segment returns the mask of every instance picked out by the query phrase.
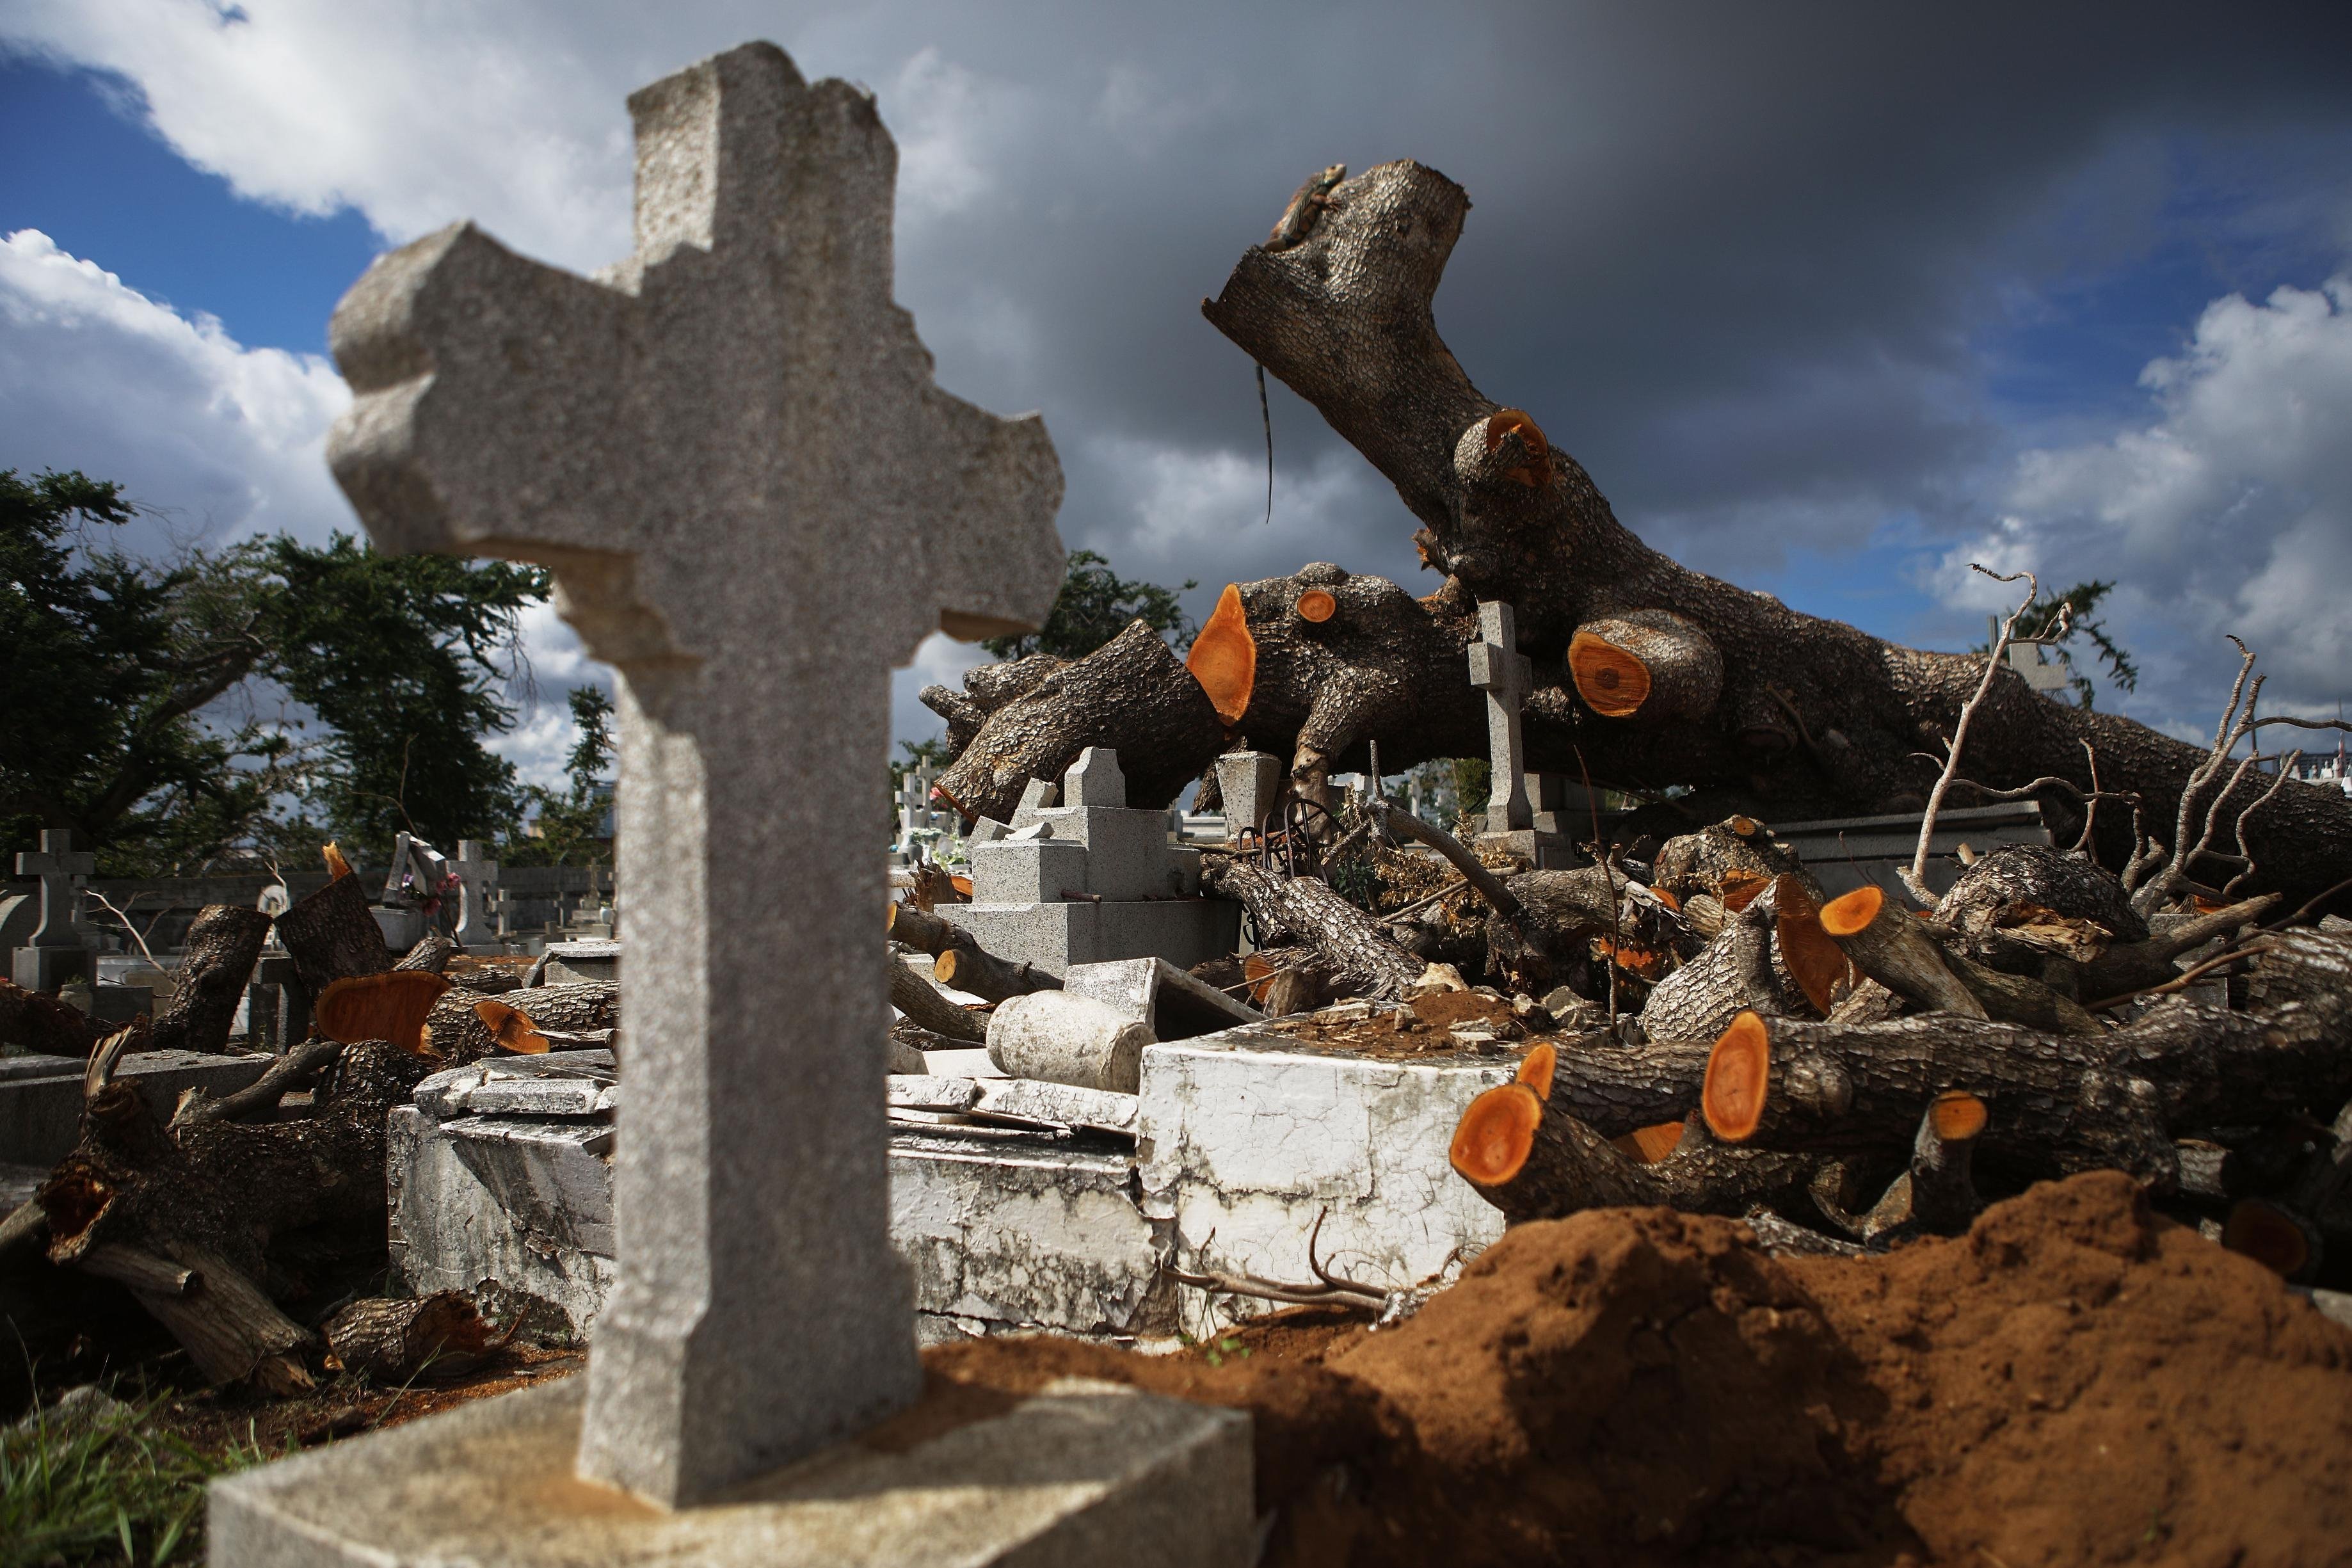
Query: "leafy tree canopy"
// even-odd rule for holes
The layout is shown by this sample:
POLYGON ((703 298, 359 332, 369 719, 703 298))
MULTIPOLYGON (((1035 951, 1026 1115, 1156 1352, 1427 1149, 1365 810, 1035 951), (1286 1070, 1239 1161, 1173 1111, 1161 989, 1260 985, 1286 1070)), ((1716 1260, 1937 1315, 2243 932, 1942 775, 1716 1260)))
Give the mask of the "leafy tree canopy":
POLYGON ((589 686, 572 689, 567 700, 580 736, 567 760, 568 790, 560 792, 533 784, 524 792, 535 815, 536 835, 511 838, 501 851, 502 862, 518 866, 584 864, 607 858, 611 848, 603 830, 611 804, 609 791, 599 786, 615 750, 612 728, 613 703, 602 688, 589 686))
POLYGON ((1170 638, 1179 653, 1187 648, 1199 629, 1182 611, 1179 595, 1198 585, 1197 580, 1188 580, 1176 591, 1148 582, 1121 579, 1112 571, 1106 557, 1089 549, 1070 552, 1064 584, 1045 625, 1036 632, 1019 637, 987 639, 982 646, 998 659, 1013 659, 1042 652, 1076 659, 1103 646, 1139 618, 1170 638))

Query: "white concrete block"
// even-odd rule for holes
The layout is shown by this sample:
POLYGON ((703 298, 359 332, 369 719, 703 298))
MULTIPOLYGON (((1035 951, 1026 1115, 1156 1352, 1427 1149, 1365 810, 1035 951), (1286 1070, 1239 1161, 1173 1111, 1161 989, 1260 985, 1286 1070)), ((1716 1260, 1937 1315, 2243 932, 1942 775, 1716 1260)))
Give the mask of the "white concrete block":
MULTIPOLYGON (((1511 1075, 1507 1064, 1465 1053, 1423 1061, 1390 1060, 1301 1044, 1261 1025, 1145 1048, 1141 1076, 1138 1152, 1144 1213, 1174 1226, 1172 1259, 1186 1270, 1242 1272, 1298 1282, 1311 1279, 1307 1246, 1319 1213, 1325 1217, 1319 1255, 1326 1265, 1365 1283, 1401 1289, 1454 1267, 1501 1236, 1503 1217, 1453 1173, 1446 1158, 1454 1129, 1472 1098, 1511 1075)), ((1184 1327, 1198 1332, 1204 1321, 1270 1310, 1267 1303, 1208 1300, 1189 1288, 1182 1292, 1184 1327)))

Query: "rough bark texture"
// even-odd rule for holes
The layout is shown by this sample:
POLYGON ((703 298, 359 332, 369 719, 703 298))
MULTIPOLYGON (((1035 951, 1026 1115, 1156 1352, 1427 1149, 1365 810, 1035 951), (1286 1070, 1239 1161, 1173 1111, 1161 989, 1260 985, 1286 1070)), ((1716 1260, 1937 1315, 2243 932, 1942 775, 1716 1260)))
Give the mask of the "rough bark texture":
MULTIPOLYGON (((1423 527, 1416 538, 1426 562, 1451 579, 1444 592, 1514 604, 1521 644, 1538 669, 1528 734, 1531 766, 1571 770, 1574 742, 1598 784, 1654 789, 1671 784, 1737 784, 1781 819, 1900 808, 1923 803, 1937 765, 1917 757, 1951 729, 1985 670, 1982 658, 1910 651, 1679 566, 1622 527, 1588 474, 1518 415, 1481 394, 1437 334, 1431 303, 1470 205, 1466 192, 1432 169, 1399 161, 1338 184, 1297 245, 1248 248, 1204 316, 1240 348, 1310 403, 1393 484, 1423 527), (1723 691, 1708 714, 1660 727, 1600 717, 1559 688, 1559 668, 1573 633, 1592 621, 1668 609, 1700 631, 1723 658, 1723 691)), ((2095 748, 2104 787, 2139 792, 2150 824, 2170 825, 2181 788, 2205 752, 2115 714, 2081 709, 2036 695, 2017 673, 2001 671, 1977 721, 1962 773, 1990 788, 2011 788, 2048 774, 2091 787, 2084 742, 2095 748)), ((2249 823, 2255 886, 2306 897, 2352 875, 2352 801, 2335 789, 2291 783, 2249 823)), ((2128 852, 2129 811, 2100 813, 2100 859, 2121 867, 2128 852)), ((2052 790, 2042 802, 2064 836, 2080 807, 2052 790)), ((2235 790, 2221 814, 2226 825, 2271 782, 2263 778, 2235 790)), ((1382 736, 1384 758, 1426 754, 1405 737, 1382 736)), ((1252 725, 1259 745, 1275 740, 1275 727, 1252 725)))
POLYGON ((441 932, 427 932, 392 967, 401 971, 423 971, 438 974, 446 972, 449 961, 458 951, 457 943, 441 932))
POLYGON ((2133 909, 2119 881, 2085 857, 2043 846, 2004 843, 1983 854, 1963 870, 1936 907, 1937 921, 1976 936, 2028 923, 2036 910, 2095 923, 2120 942, 2139 942, 2149 935, 2145 920, 2133 909))
POLYGON ((0 979, 0 1046, 31 1054, 67 1057, 87 1057, 99 1037, 97 1027, 88 1016, 47 994, 27 990, 0 979))
MULTIPOLYGON (((1558 1218, 1595 1206, 1667 1205, 1687 1212, 1739 1215, 1759 1203, 1770 1207, 1805 1191, 1819 1157, 1739 1148, 1721 1143, 1696 1123, 1666 1158, 1652 1164, 1634 1161, 1553 1101, 1544 1107, 1527 1161, 1512 1181, 1488 1185, 1472 1180, 1472 1187, 1511 1223, 1558 1218)), ((1489 1092, 1533 1092, 1521 1084, 1489 1092)))
POLYGON ((1738 1013, 1749 1010, 1771 1015, 1788 1012, 1788 999, 1775 978, 1772 963, 1773 934, 1769 918, 1760 908, 1753 906, 1730 919, 1728 926, 1702 951, 1654 987, 1641 1016, 1644 1031, 1654 1039, 1711 1044, 1738 1013))
POLYGON ((1710 640, 1686 619, 1662 609, 1604 618, 1580 626, 1570 640, 1567 665, 1578 695, 1597 714, 1654 724, 1702 719, 1713 710, 1722 691, 1722 659, 1710 640))
POLYGON ((1795 876, 1816 905, 1823 900, 1821 887, 1789 847, 1774 837, 1767 826, 1745 816, 1735 816, 1696 831, 1678 835, 1665 841, 1652 858, 1653 885, 1685 903, 1704 896, 1738 905, 1759 895, 1765 887, 1782 875, 1795 876))
POLYGON ((917 974, 895 956, 887 956, 890 1003, 912 1024, 929 1032, 969 1044, 985 1043, 985 1024, 962 1007, 946 999, 931 984, 917 974))
POLYGON ((294 961, 298 983, 312 1003, 335 979, 382 973, 392 967, 394 962, 356 875, 338 876, 276 917, 275 922, 279 940, 294 961))
POLYGON ((972 945, 954 945, 940 953, 934 966, 934 977, 940 984, 993 1003, 1041 990, 1062 989, 1062 981, 1039 970, 1029 961, 1014 963, 972 945))
POLYGON ((1130 807, 1160 807, 1172 800, 1222 745, 1223 728, 1203 693, 1157 632, 1139 620, 1086 658, 1043 672, 1039 680, 993 710, 935 786, 968 820, 984 816, 1008 822, 1028 779, 1057 780, 1086 746, 1106 746, 1118 751, 1130 807))
POLYGON ((1664 1123, 1685 1121, 1696 1107, 1709 1054, 1707 1044, 1654 1040, 1638 1047, 1615 1046, 1597 1035, 1580 1040, 1559 1042, 1548 1106, 1566 1112, 1609 1138, 1664 1123))
MULTIPOLYGON (((521 988, 500 993, 495 999, 522 1013, 536 1026, 565 1033, 611 1029, 619 1022, 619 992, 615 983, 585 981, 568 984, 521 988)), ((426 1024, 425 1037, 436 1068, 464 1064, 497 1053, 497 1042, 474 1011, 474 1004, 494 998, 468 990, 454 987, 436 1001, 426 1024)))
POLYGON ((1278 878, 1247 858, 1213 854, 1203 856, 1202 880, 1213 891, 1243 903, 1255 926, 1261 947, 1299 946, 1310 951, 1320 966, 1361 994, 1378 997, 1393 997, 1423 974, 1425 963, 1386 937, 1373 918, 1343 899, 1318 877, 1278 878))
POLYGON ((188 931, 172 1003, 153 1020, 148 1048, 217 1053, 226 1047, 237 1008, 270 928, 271 917, 257 910, 213 904, 203 909, 188 931))

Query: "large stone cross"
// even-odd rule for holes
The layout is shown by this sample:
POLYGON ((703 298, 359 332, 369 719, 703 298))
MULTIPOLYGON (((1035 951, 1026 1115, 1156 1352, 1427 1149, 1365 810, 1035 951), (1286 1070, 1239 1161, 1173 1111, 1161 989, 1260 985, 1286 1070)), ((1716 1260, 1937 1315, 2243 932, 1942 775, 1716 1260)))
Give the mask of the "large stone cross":
POLYGON ((463 223, 379 259, 335 312, 331 345, 358 397, 330 441, 333 470, 381 547, 536 560, 555 570, 557 609, 621 676, 617 865, 631 931, 615 1187, 619 1287, 597 1326, 579 1460, 582 1474, 671 1506, 698 1500, 860 1428, 911 1400, 919 1386, 909 1279, 888 1243, 884 1082, 887 1006, 870 912, 885 897, 885 855, 837 824, 838 802, 865 795, 887 753, 888 675, 936 628, 970 639, 1042 623, 1063 575, 1057 458, 1038 418, 1001 419, 939 391, 910 317, 891 300, 895 148, 866 91, 836 80, 809 85, 773 45, 745 45, 635 93, 635 252, 593 280, 523 259, 463 223))
POLYGON ((1488 832, 1504 834, 1533 827, 1532 807, 1525 788, 1521 707, 1532 686, 1531 660, 1517 651, 1514 612, 1507 602, 1482 602, 1479 606, 1481 641, 1471 644, 1468 653, 1471 684, 1486 692, 1490 753, 1488 832))
POLYGON ((16 855, 16 875, 38 877, 40 889, 40 921, 28 939, 29 947, 81 947, 84 939, 75 931, 75 889, 95 870, 95 854, 71 851, 71 831, 52 829, 40 832, 40 849, 16 855))
POLYGON ((460 840, 457 857, 449 863, 449 869, 458 879, 458 917, 451 938, 465 949, 486 945, 498 939, 489 921, 492 912, 489 894, 498 882, 499 862, 486 858, 482 841, 460 840))

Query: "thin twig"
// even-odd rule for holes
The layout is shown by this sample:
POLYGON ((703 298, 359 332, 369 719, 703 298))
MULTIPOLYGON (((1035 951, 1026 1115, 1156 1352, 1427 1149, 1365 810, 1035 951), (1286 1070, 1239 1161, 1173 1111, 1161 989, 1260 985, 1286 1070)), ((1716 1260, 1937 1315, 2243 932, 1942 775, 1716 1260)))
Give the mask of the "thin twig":
MULTIPOLYGON (((114 915, 121 921, 125 931, 136 943, 152 966, 168 973, 168 969, 156 960, 142 933, 131 925, 128 913, 114 904, 94 888, 84 888, 86 894, 114 915)), ((151 930, 169 910, 159 911, 156 921, 151 923, 151 930)), ((136 901, 135 894, 131 901, 136 901)))
POLYGON ((2336 895, 2352 889, 2352 878, 2347 878, 2317 895, 2284 920, 2271 923, 2264 929, 2275 931, 2296 924, 2317 910, 2321 905, 2336 895))
POLYGON ((2090 797, 2087 801, 2083 828, 2073 848, 2074 852, 2095 856, 2094 837, 2096 808, 2102 797, 2095 751, 2088 740, 2079 742, 2087 758, 2091 785, 2090 797))
POLYGON ((2038 580, 2031 571, 2001 575, 1978 563, 1971 563, 1971 569, 2004 584, 2024 579, 2029 586, 2025 601, 2001 625, 1994 641, 1983 676, 1974 695, 1962 705, 1941 772, 1928 797, 1912 866, 1898 872, 1906 887, 1921 906, 1931 908, 1938 901, 1925 881, 1936 821, 1946 795, 1958 773, 1970 724, 1991 691, 2019 624, 2038 598, 2038 580))
POLYGON ((2273 799, 2294 774, 2293 771, 2304 755, 2299 749, 2287 754, 2267 790, 2238 814, 2234 827, 2238 854, 2243 868, 2224 885, 2222 890, 2225 896, 2234 897, 2239 886, 2252 876, 2256 868, 2246 837, 2247 823, 2258 810, 2273 799))
POLYGON ((2242 959, 2257 956, 2273 950, 2273 944, 2259 943, 2232 951, 2205 961, 2182 973, 2171 981, 2084 1005, 2087 1010, 2096 1011, 2111 1007, 2138 997, 2169 994, 2185 989, 2208 972, 2242 959))

